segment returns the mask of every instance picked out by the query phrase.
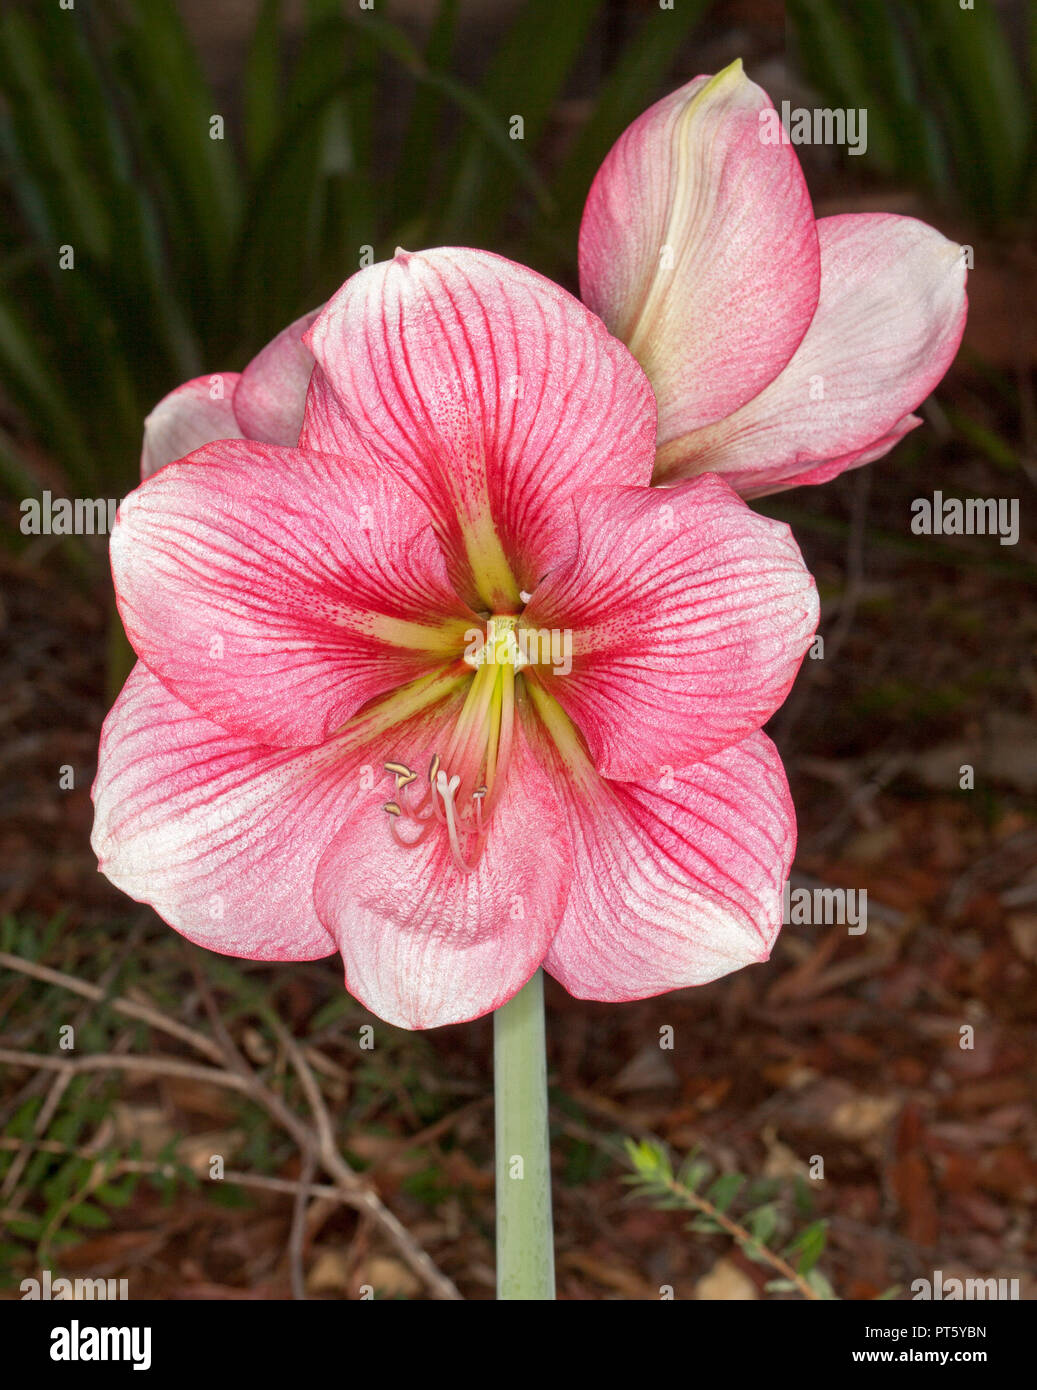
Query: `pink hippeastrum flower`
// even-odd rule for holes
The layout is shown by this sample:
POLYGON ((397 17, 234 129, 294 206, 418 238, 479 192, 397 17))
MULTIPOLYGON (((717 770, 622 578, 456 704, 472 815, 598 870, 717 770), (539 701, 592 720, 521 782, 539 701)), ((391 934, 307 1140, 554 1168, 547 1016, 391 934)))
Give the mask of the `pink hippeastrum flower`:
POLYGON ((341 951, 347 987, 378 1016, 410 1029, 466 1020, 499 1007, 542 965, 578 997, 620 1001, 709 981, 770 953, 796 834, 782 763, 760 727, 784 699, 817 624, 817 592, 787 527, 753 513, 721 479, 707 476, 666 490, 651 488, 657 412, 648 380, 628 352, 578 300, 536 274, 490 253, 445 248, 373 266, 350 278, 312 323, 304 340, 315 361, 297 448, 235 438, 208 444, 148 478, 124 504, 110 547, 120 613, 139 660, 102 731, 93 842, 104 874, 194 942, 252 959, 310 959, 341 951))
POLYGON ((747 497, 821 481, 881 457, 921 421, 912 413, 944 375, 958 348, 967 315, 963 250, 917 219, 884 214, 839 215, 816 220, 798 159, 765 92, 745 77, 740 60, 714 77, 700 76, 649 109, 625 131, 604 161, 588 196, 580 233, 580 282, 583 299, 638 358, 654 388, 659 409, 657 484, 716 471, 747 497))
POLYGON ((146 417, 140 476, 145 480, 169 462, 182 458, 203 445, 223 439, 243 438, 265 443, 295 445, 301 427, 307 386, 315 362, 302 339, 320 311, 314 309, 281 331, 240 373, 224 372, 191 379, 165 396, 146 417))

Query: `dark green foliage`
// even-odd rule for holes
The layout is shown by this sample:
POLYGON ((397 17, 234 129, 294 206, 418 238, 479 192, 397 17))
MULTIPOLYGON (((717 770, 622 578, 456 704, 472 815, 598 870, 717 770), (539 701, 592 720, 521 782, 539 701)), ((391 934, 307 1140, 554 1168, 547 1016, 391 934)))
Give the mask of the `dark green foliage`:
POLYGON ((1011 21, 1025 22, 1024 7, 978 0, 970 10, 952 0, 788 0, 790 31, 807 78, 828 104, 868 110, 868 151, 861 161, 881 173, 904 181, 912 188, 925 188, 992 228, 1005 228, 1034 210, 1034 79, 1032 55, 1027 55, 1011 21))
POLYGON ((19 498, 53 483, 55 466, 71 492, 117 495, 135 484, 144 415, 167 390, 201 372, 237 369, 289 320, 317 304, 358 268, 365 246, 380 260, 402 243, 412 250, 449 241, 506 252, 573 281, 579 211, 597 165, 625 124, 659 94, 683 41, 709 0, 685 0, 677 12, 648 13, 635 28, 552 182, 539 173, 551 116, 603 14, 603 0, 526 0, 474 86, 455 76, 457 0, 442 0, 423 47, 381 15, 333 0, 306 0, 301 33, 286 39, 280 0, 263 0, 236 90, 224 99, 211 90, 174 0, 92 0, 65 12, 56 5, 13 5, 0 22, 0 67, 6 75, 0 114, 0 321, 0 390, 16 411, 12 428, 0 429, 0 479, 19 498), (61 247, 74 248, 74 270, 58 266, 61 247), (511 139, 511 115, 524 118, 524 139, 511 139), (403 102, 403 129, 384 117, 403 102), (211 139, 212 118, 222 117, 224 139, 211 139))

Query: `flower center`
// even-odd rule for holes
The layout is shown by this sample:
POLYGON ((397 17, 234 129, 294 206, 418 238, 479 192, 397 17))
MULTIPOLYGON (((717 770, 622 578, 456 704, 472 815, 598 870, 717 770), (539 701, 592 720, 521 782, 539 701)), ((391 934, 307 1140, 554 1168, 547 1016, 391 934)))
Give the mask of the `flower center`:
POLYGON ((434 755, 424 781, 406 763, 394 761, 383 765, 395 777, 396 799, 384 804, 394 838, 403 847, 414 848, 438 825, 446 831, 455 864, 465 873, 473 871, 480 860, 492 815, 500 799, 513 746, 516 672, 527 662, 515 638, 516 616, 493 616, 487 621, 485 639, 475 630, 476 639, 466 648, 465 659, 475 672, 456 723, 443 749, 434 755))

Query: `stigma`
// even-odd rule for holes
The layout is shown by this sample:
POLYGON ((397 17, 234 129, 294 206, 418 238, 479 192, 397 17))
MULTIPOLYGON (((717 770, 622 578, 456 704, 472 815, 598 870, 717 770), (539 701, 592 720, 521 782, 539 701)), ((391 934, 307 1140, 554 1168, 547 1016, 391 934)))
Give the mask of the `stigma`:
POLYGON ((423 778, 405 762, 396 760, 383 764, 395 780, 395 797, 383 805, 393 837, 402 848, 416 848, 431 832, 445 835, 453 861, 461 873, 472 873, 481 859, 494 810, 500 801, 513 748, 516 674, 526 662, 515 637, 516 617, 498 615, 487 620, 485 637, 469 644, 463 657, 474 673, 458 718, 442 749, 434 755, 423 778))

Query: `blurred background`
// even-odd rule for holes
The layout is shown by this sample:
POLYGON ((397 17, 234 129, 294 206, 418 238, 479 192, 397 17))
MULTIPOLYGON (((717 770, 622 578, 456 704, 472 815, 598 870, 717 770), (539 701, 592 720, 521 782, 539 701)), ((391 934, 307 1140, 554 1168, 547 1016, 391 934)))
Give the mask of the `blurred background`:
POLYGON ((590 180, 616 136, 657 97, 738 57, 778 104, 868 109, 868 153, 800 146, 817 213, 884 209, 922 217, 973 250, 968 331, 955 366, 922 411, 926 424, 876 465, 757 505, 791 523, 823 595, 824 660, 809 661, 770 729, 787 762, 801 825, 794 886, 867 889, 868 931, 788 925, 770 962, 710 986, 620 1008, 578 1002, 547 982, 560 1297, 572 1299, 687 1298, 908 1297, 916 1277, 1017 1277, 1034 1298, 1037 1131, 1033 1109, 1037 1016, 1037 708, 1035 303, 1034 9, 990 0, 674 0, 379 0, 372 11, 341 0, 75 0, 74 6, 7 3, 0 24, 0 473, 3 512, 0 629, 0 1297, 37 1271, 129 1279, 134 1298, 353 1297, 367 1283, 382 1297, 493 1297, 491 1022, 410 1035, 378 1023, 375 1049, 360 1045, 369 1016, 342 991, 338 959, 287 968, 228 961, 190 946, 99 877, 88 843, 98 727, 128 668, 125 642, 112 611, 104 538, 22 535, 19 502, 40 495, 119 498, 136 483, 144 415, 173 386, 204 371, 237 370, 289 320, 319 303, 358 267, 361 253, 455 243, 499 250, 575 288, 577 227, 590 180), (911 501, 942 494, 1019 499, 1020 540, 912 534, 911 501), (344 1171, 330 1171, 305 1127, 325 1109, 344 1171), (64 1067, 59 1029, 75 1026, 75 1059, 104 1053, 110 1066, 64 1067), (225 1180, 209 1182, 211 1155, 225 1156, 225 1180))

